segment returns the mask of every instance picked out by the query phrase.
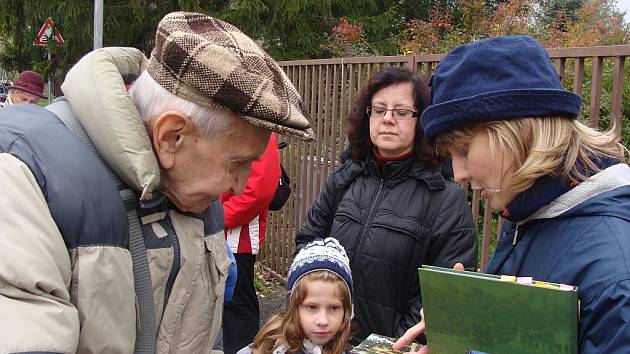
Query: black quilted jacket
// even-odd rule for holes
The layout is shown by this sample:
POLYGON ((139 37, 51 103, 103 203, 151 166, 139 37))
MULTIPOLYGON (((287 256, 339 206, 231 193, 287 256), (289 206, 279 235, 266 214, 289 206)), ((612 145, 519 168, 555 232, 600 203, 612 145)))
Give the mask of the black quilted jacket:
POLYGON ((336 237, 345 248, 349 256, 354 285, 354 336, 352 341, 356 344, 372 333, 390 336, 399 336, 420 320, 419 313, 421 301, 417 268, 423 264, 451 267, 458 262, 464 263, 465 267, 475 269, 477 252, 476 233, 470 209, 464 192, 454 181, 443 179, 439 168, 427 168, 413 156, 405 160, 387 162, 381 173, 371 155, 366 161, 356 162, 352 160, 345 161, 341 167, 328 177, 319 197, 311 206, 304 224, 296 236, 297 249, 317 237, 336 237))

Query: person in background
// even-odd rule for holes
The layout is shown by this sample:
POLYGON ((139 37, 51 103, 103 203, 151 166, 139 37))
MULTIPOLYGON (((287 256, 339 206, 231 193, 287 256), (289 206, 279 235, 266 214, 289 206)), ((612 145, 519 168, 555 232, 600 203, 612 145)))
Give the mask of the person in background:
POLYGON ((88 53, 70 69, 62 86, 65 98, 44 108, 25 104, 0 109, 0 236, 0 353, 209 353, 221 327, 226 278, 230 264, 226 250, 222 207, 218 199, 225 191, 237 195, 244 190, 253 162, 265 152, 272 131, 310 141, 314 135, 298 93, 277 63, 238 28, 203 13, 177 12, 167 14, 157 26, 155 45, 150 60, 135 48, 103 48, 88 53), (127 91, 124 79, 132 74, 140 74, 127 91), (135 272, 139 252, 147 271, 135 272), (132 193, 130 198, 120 198, 119 189, 132 193), (142 244, 140 252, 131 251, 132 245, 142 244))
POLYGON ((459 263, 470 270, 476 270, 477 236, 466 194, 456 183, 443 177, 434 149, 427 145, 418 118, 428 102, 427 89, 419 75, 399 67, 387 67, 371 77, 353 105, 347 121, 350 158, 342 159, 342 165, 328 178, 318 198, 310 207, 305 222, 294 239, 298 249, 319 235, 334 237, 344 246, 348 254, 355 284, 355 323, 357 327, 352 340, 355 345, 372 333, 393 337, 401 335, 419 321, 419 311, 422 305, 417 268, 424 264, 453 268, 459 263))
POLYGON ((29 104, 35 104, 39 103, 40 99, 47 98, 43 95, 44 81, 43 76, 33 71, 25 71, 20 73, 14 83, 9 88, 8 94, 3 106, 7 106, 15 104, 20 104, 24 103, 29 104))
POLYGON ((352 276, 350 271, 348 258, 342 246, 334 238, 316 239, 316 240, 306 245, 295 257, 289 270, 287 283, 286 306, 287 310, 270 318, 255 337, 253 343, 240 350, 237 354, 342 354, 347 345, 350 335, 350 323, 353 313, 353 306, 352 302, 353 290, 352 276))
POLYGON ((251 342, 259 329, 260 317, 260 312, 258 300, 254 286, 254 266, 256 257, 263 245, 267 226, 268 206, 273 198, 280 178, 280 162, 276 135, 272 133, 265 151, 261 157, 252 163, 252 172, 248 179, 242 194, 236 195, 228 192, 223 194, 220 199, 224 209, 224 224, 227 243, 236 259, 237 271, 236 285, 232 299, 224 305, 223 322, 223 351, 227 354, 233 354, 251 342))
MULTIPOLYGON (((529 36, 506 36, 479 41, 459 46, 442 59, 433 75, 431 104, 422 115, 421 122, 429 139, 436 141, 438 147, 452 158, 455 179, 460 182, 469 181, 505 220, 495 251, 485 273, 532 277, 536 280, 577 286, 580 310, 578 349, 581 354, 610 353, 630 353, 630 169, 627 164, 628 152, 619 139, 620 126, 610 131, 600 132, 583 124, 576 119, 580 111, 581 97, 563 88, 553 64, 542 45, 529 36)), ((396 343, 395 348, 400 348, 414 337, 424 331, 424 323, 419 323, 396 343)))

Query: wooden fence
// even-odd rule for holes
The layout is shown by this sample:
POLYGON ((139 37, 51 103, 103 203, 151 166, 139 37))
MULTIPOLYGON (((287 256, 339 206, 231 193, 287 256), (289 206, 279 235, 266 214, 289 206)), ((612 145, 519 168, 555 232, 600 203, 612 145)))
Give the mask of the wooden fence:
MULTIPOLYGON (((390 56, 341 58, 279 62, 281 66, 303 98, 305 106, 310 113, 316 136, 315 142, 305 143, 293 138, 279 137, 289 142, 289 147, 281 151, 281 159, 291 178, 293 194, 283 209, 270 215, 265 244, 258 260, 279 279, 285 280, 294 252, 294 236, 304 221, 309 207, 317 197, 325 179, 338 165, 337 158, 347 145, 344 121, 353 98, 371 74, 385 65, 404 66, 429 78, 442 55, 418 55, 413 56, 390 56)), ((588 115, 588 125, 596 126, 600 125, 600 112, 605 112, 619 123, 624 103, 629 101, 629 91, 626 87, 624 97, 624 82, 630 86, 628 71, 625 67, 626 56, 630 56, 630 45, 612 46, 549 49, 548 53, 554 62, 564 87, 584 97, 585 104, 583 110, 584 116, 588 115)), ((475 224, 480 226, 482 237, 480 245, 480 268, 484 268, 489 258, 491 241, 500 230, 501 220, 488 208, 484 208, 484 202, 476 190, 473 194, 471 206, 475 224)))

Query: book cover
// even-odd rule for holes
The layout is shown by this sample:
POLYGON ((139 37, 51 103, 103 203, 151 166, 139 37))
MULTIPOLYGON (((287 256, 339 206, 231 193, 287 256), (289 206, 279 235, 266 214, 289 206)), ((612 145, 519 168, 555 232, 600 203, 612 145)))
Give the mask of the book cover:
POLYGON ((367 338, 349 352, 352 354, 399 354, 406 353, 412 351, 418 351, 420 344, 414 343, 407 345, 404 349, 399 351, 392 348, 393 345, 396 340, 395 338, 388 337, 376 334, 370 334, 367 338))
POLYGON ((425 317, 427 341, 432 354, 523 354, 528 353, 551 354, 578 354, 578 306, 577 289, 572 286, 535 281, 526 277, 519 278, 453 270, 439 267, 423 266, 419 271, 421 291, 425 317))

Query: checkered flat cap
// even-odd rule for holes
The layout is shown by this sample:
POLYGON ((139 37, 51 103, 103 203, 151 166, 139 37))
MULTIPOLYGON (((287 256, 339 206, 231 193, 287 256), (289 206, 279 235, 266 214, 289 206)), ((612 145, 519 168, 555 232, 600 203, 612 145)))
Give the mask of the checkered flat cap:
POLYGON ((156 33, 156 42, 147 69, 152 78, 171 93, 202 106, 216 107, 231 110, 252 124, 283 134, 306 140, 312 140, 314 135, 300 95, 276 62, 250 38, 233 25, 203 14, 184 12, 173 12, 165 16, 158 25, 156 33))

